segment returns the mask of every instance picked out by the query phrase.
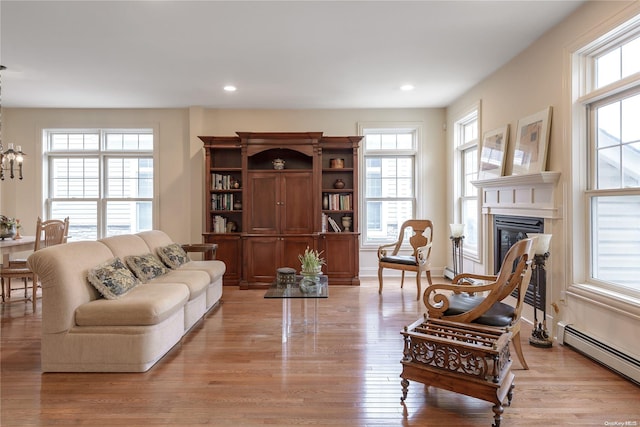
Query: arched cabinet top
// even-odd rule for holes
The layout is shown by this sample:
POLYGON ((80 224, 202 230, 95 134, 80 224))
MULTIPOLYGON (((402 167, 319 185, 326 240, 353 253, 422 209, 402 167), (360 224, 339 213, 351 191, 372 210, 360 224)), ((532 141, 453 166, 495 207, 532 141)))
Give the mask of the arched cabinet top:
POLYGON ((288 132, 284 133, 268 132, 236 132, 243 144, 247 146, 247 155, 252 156, 270 150, 289 150, 298 152, 311 157, 317 150, 317 146, 322 135, 322 132, 288 132))

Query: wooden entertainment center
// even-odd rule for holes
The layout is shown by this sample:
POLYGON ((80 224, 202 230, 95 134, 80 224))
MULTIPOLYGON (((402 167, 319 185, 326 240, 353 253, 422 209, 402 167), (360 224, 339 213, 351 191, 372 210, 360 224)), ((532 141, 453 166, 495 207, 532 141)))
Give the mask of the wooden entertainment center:
POLYGON ((362 136, 323 136, 322 132, 256 133, 248 132, 237 132, 237 136, 200 136, 205 148, 205 223, 204 242, 218 244, 216 258, 225 262, 227 269, 223 281, 225 285, 238 285, 243 289, 268 286, 275 278, 277 267, 300 268, 298 257, 308 247, 322 251, 327 264, 322 272, 329 276, 329 284, 359 285, 358 170, 358 149, 362 136))

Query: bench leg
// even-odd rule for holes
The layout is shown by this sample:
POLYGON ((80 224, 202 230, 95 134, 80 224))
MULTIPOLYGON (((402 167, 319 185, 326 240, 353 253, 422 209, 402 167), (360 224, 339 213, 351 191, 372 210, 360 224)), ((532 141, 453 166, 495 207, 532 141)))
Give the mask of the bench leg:
POLYGON ((512 383, 507 394, 508 403, 508 407, 509 405, 510 407, 513 396, 513 391, 515 386, 516 385, 512 383))
POLYGON ((402 389, 402 393, 401 402, 404 402, 407 396, 408 390, 409 382, 407 379, 403 378, 401 381, 402 389))
POLYGON ((504 407, 500 404, 495 404, 492 409, 495 415, 494 416, 494 420, 495 420, 494 424, 491 425, 494 427, 500 427, 500 425, 502 417, 502 413, 504 412, 504 407))

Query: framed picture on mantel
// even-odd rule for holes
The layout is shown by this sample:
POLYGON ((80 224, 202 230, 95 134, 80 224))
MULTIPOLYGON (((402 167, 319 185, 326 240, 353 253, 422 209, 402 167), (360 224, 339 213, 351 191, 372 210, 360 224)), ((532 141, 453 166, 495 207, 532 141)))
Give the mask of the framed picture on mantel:
POLYGON ((513 157, 512 175, 518 175, 536 173, 544 171, 546 167, 546 161, 551 121, 552 107, 549 107, 537 113, 521 119, 518 121, 518 125, 513 157))
POLYGON ((509 124, 505 126, 486 132, 483 136, 480 158, 480 163, 478 175, 479 180, 494 178, 502 176, 504 168, 504 158, 506 151, 507 144, 509 136, 509 124))

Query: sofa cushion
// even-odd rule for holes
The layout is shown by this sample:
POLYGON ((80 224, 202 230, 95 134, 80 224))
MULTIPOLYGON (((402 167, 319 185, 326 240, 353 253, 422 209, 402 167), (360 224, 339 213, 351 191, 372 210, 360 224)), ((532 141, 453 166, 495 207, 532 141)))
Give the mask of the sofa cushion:
POLYGON ((190 260, 187 254, 184 250, 181 245, 177 243, 174 243, 169 245, 157 248, 157 253, 159 257, 165 265, 172 269, 176 269, 190 260))
POLYGON ((147 246, 152 254, 157 248, 169 245, 175 242, 164 232, 160 230, 149 230, 141 232, 134 235, 144 241, 147 246))
POLYGON ((223 276, 226 270, 226 266, 224 262, 219 260, 212 260, 194 261, 192 260, 180 266, 178 271, 187 270, 198 270, 205 271, 209 275, 211 283, 215 282, 223 276))
POLYGON ((89 282, 106 298, 111 300, 120 298, 137 286, 140 282, 132 272, 125 265, 120 258, 116 257, 89 270, 88 275, 89 282))
POLYGON ((117 300, 98 299, 78 306, 75 312, 75 321, 77 326, 143 326, 159 324, 171 316, 178 310, 182 310, 189 297, 189 291, 185 285, 177 283, 164 283, 162 284, 141 284, 135 288, 124 297, 117 300))
POLYGON ((145 283, 154 278, 165 274, 169 271, 167 269, 152 253, 141 255, 131 255, 124 258, 127 265, 134 273, 138 279, 145 283))
POLYGON ((124 260, 126 256, 133 255, 142 255, 153 252, 142 238, 136 235, 127 234, 123 235, 119 235, 107 237, 99 240, 102 243, 108 247, 112 252, 113 256, 117 256, 124 260))
POLYGON ((151 284, 158 283, 180 283, 185 285, 188 287, 190 295, 189 300, 193 300, 206 291, 207 288, 211 282, 209 276, 206 272, 197 270, 170 270, 167 274, 159 276, 148 282, 151 284))

